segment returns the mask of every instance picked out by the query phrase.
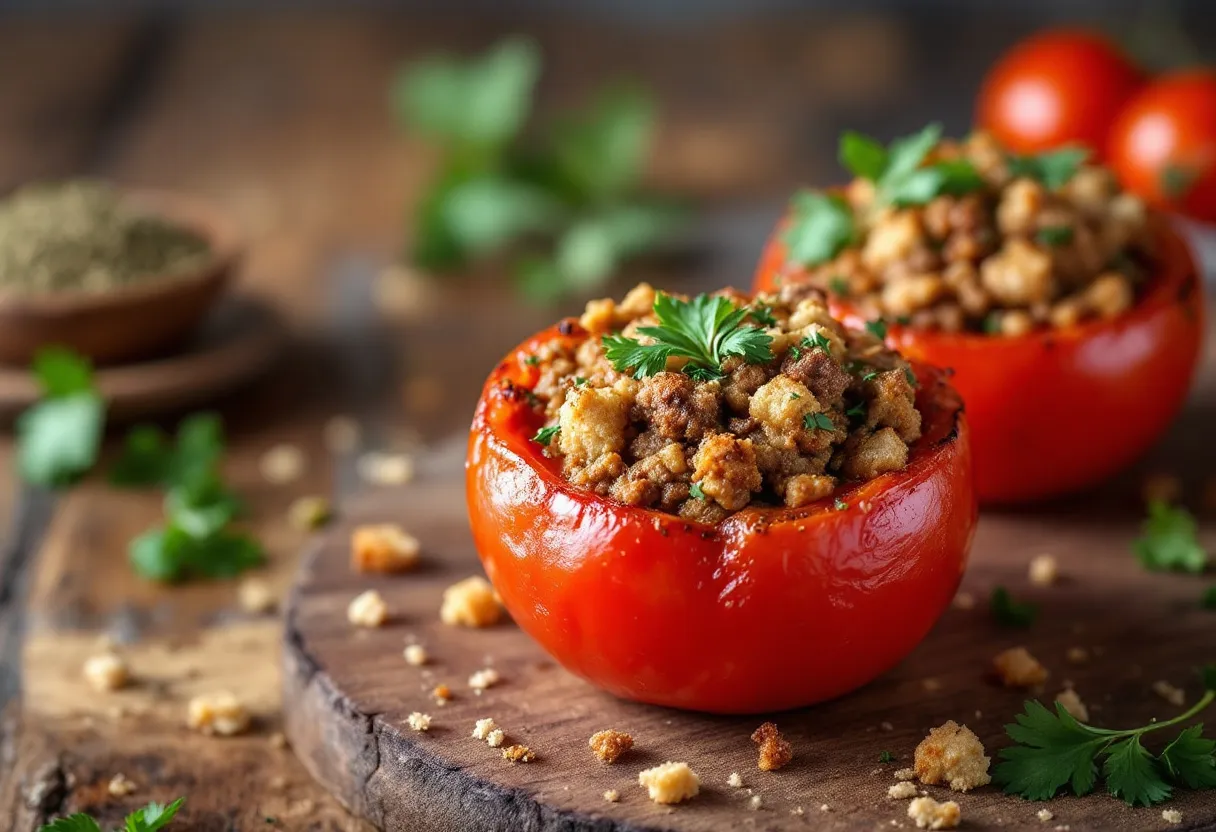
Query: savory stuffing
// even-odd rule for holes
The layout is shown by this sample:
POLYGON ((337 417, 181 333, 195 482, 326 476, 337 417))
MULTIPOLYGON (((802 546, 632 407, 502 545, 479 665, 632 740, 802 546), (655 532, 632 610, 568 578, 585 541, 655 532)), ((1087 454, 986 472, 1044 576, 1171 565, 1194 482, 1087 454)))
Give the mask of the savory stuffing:
POLYGON ((666 762, 660 765, 641 771, 638 776, 638 784, 647 789, 649 798, 656 803, 665 804, 676 804, 695 797, 700 791, 700 779, 685 762, 666 762))
POLYGON ((997 677, 1005 687, 1028 688, 1043 684, 1049 676, 1047 669, 1024 647, 1019 646, 1003 651, 994 657, 993 664, 997 677))
POLYGON ((1152 263, 1152 236, 1145 207, 1138 197, 1122 190, 1110 169, 1086 161, 1086 153, 1072 147, 1031 157, 1010 154, 989 135, 978 131, 961 141, 943 140, 936 124, 886 147, 851 133, 842 140, 841 157, 856 177, 839 196, 807 191, 796 195, 785 237, 789 261, 778 276, 782 283, 805 281, 823 291, 847 298, 868 317, 885 317, 917 328, 1019 335, 1041 327, 1068 327, 1086 319, 1116 317, 1129 309, 1146 282, 1152 263))
POLYGON ((596 757, 602 762, 608 764, 615 763, 619 758, 633 748, 633 737, 627 733, 609 729, 597 732, 590 737, 589 745, 596 757))
POLYGON ((929 734, 915 749, 914 770, 921 782, 930 785, 946 784, 956 791, 966 791, 992 782, 989 773, 990 758, 984 755, 984 748, 978 737, 967 727, 951 720, 931 730, 929 734))
POLYGON ((751 504, 801 507, 830 497, 841 482, 867 480, 907 465, 910 445, 921 436, 921 415, 916 406, 917 379, 906 362, 882 344, 881 329, 848 329, 829 315, 824 295, 812 289, 794 287, 755 299, 729 293, 686 299, 661 293, 642 283, 618 304, 611 300, 591 301, 580 321, 588 336, 571 347, 556 341, 518 358, 536 378, 526 396, 546 422, 534 439, 558 460, 571 484, 623 503, 667 511, 695 521, 714 523, 751 504), (691 340, 705 348, 680 351, 691 340))
POLYGON ((752 741, 759 746, 758 769, 766 771, 778 770, 790 762, 793 757, 793 750, 791 744, 783 738, 775 724, 771 722, 765 722, 756 729, 751 736, 752 741))
POLYGON ((918 797, 909 804, 908 815, 915 823, 917 827, 923 829, 940 830, 957 828, 961 820, 961 811, 959 805, 953 801, 939 802, 930 797, 918 797))

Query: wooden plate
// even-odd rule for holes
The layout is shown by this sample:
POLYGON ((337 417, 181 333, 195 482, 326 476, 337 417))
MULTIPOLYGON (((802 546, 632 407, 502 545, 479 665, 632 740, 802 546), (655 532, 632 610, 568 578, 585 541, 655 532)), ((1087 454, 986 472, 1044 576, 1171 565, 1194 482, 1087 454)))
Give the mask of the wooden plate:
MULTIPOLYGON (((913 749, 929 729, 951 718, 975 729, 991 755, 1007 742, 1003 728, 1035 693, 1000 688, 986 676, 994 653, 1025 644, 1052 671, 1048 687, 1036 695, 1048 701, 1070 682, 1089 705, 1094 723, 1110 727, 1139 725, 1180 712, 1150 691, 1157 678, 1185 687, 1190 702, 1200 694, 1195 665, 1216 659, 1211 636, 1214 614, 1201 609, 1202 578, 1144 573, 1128 549, 1142 515, 1130 482, 1101 498, 1019 514, 989 514, 982 517, 964 590, 977 600, 974 609, 950 609, 930 636, 900 667, 860 691, 822 706, 771 716, 796 749, 794 762, 779 772, 760 772, 750 734, 764 718, 713 717, 619 701, 560 669, 512 623, 478 631, 443 626, 437 616, 444 587, 480 570, 467 527, 462 468, 464 444, 459 438, 449 448, 419 460, 419 478, 406 488, 361 496, 344 509, 342 523, 318 540, 302 566, 286 613, 284 719, 291 744, 310 772, 354 813, 391 832, 585 831, 870 829, 914 826, 906 816, 908 801, 887 798, 895 769, 910 765, 913 749), (424 566, 411 575, 354 575, 348 566, 350 529, 365 522, 399 521, 424 543, 424 566), (686 761, 701 776, 702 794, 680 807, 656 806, 637 783, 638 771, 668 760, 686 761), (1002 630, 989 618, 986 599, 996 584, 1041 607, 1039 621, 1029 630, 1002 630), (493 717, 513 742, 528 745, 538 756, 534 763, 509 765, 498 751, 470 737, 476 719, 493 717), (377 630, 356 630, 345 619, 349 600, 372 587, 387 599, 392 620, 377 630), (637 746, 611 767, 596 761, 586 744, 592 732, 609 728, 630 732, 637 746), (1056 555, 1065 578, 1054 587, 1031 586, 1027 576, 1028 560, 1044 551, 1056 555), (488 665, 499 670, 503 682, 476 696, 466 683, 471 673, 488 665), (401 649, 413 639, 427 647, 433 663, 419 669, 405 664, 401 649), (431 730, 416 734, 403 723, 414 710, 432 715, 431 730), (450 685, 457 698, 440 708, 428 693, 441 681, 450 685), (1090 651, 1089 662, 1070 665, 1065 655, 1075 646, 1090 651), (746 787, 730 788, 730 773, 739 772, 746 787), (621 794, 618 804, 604 801, 610 788, 621 794), (880 763, 883 750, 896 755, 894 764, 880 763)), ((1134 810, 1104 793, 1052 800, 1053 821, 1045 827, 1035 814, 1046 805, 1003 795, 992 785, 966 794, 927 786, 933 798, 959 802, 967 829, 1165 829, 1160 807, 1134 810)), ((1216 811, 1212 793, 1180 789, 1169 807, 1182 811, 1187 828, 1213 828, 1216 811)), ((675 628, 655 638, 677 638, 712 661, 713 646, 675 628)), ((1171 457, 1180 465, 1188 454, 1185 443, 1171 457)))
MULTIPOLYGON (((108 418, 114 422, 123 422, 200 405, 257 377, 267 370, 280 354, 286 342, 286 330, 278 314, 264 302, 244 297, 231 297, 221 301, 201 328, 179 353, 160 360, 96 369, 96 381, 108 405, 108 418)), ((38 400, 40 392, 35 380, 26 370, 0 367, 0 419, 9 420, 38 400)))

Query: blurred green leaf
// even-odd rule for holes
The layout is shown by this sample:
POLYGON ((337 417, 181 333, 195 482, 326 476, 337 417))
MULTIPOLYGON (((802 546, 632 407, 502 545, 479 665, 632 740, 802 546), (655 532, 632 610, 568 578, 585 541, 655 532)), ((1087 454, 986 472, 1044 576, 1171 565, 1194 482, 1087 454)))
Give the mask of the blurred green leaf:
POLYGON ((557 126, 554 131, 553 150, 556 163, 569 184, 580 199, 590 202, 602 202, 619 196, 637 184, 643 171, 650 144, 654 119, 654 108, 650 97, 639 89, 622 87, 607 92, 587 111, 557 126))
POLYGON ((561 223, 565 209, 550 193, 531 184, 494 176, 464 182, 449 192, 443 202, 442 210, 447 228, 456 243, 474 255, 496 249, 526 234, 551 231, 561 223))
POLYGON ((104 404, 95 392, 79 392, 67 396, 45 399, 21 414, 17 421, 18 445, 18 465, 22 478, 27 482, 46 487, 57 487, 70 484, 89 471, 97 460, 102 438, 105 412, 104 404))
POLYGON ((33 373, 47 398, 61 397, 83 392, 90 392, 94 390, 92 366, 88 360, 67 349, 56 347, 48 347, 39 351, 35 357, 32 365, 33 373))

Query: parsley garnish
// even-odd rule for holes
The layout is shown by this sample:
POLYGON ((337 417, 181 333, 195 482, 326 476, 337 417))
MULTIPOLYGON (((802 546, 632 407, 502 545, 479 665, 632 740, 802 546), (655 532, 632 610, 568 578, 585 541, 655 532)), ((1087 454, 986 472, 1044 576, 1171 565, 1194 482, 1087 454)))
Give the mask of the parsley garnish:
POLYGON ((1080 167, 1091 156, 1088 149, 1077 147, 1066 147, 1060 149, 1035 155, 1009 155, 1006 160, 1010 176, 1016 178, 1023 177, 1035 180, 1052 190, 1060 188, 1072 178, 1080 167))
POLYGON ((866 372, 861 376, 861 380, 864 382, 870 381, 876 378, 879 374, 876 370, 871 370, 866 372))
POLYGON ((835 426, 831 419, 826 413, 819 412, 807 413, 804 416, 804 428, 808 430, 816 429, 827 430, 835 430, 835 426))
POLYGON ((536 367, 540 362, 540 358, 535 355, 529 355, 524 358, 523 363, 528 366, 536 367))
POLYGON ((1002 324, 1001 317, 999 313, 994 312, 989 314, 984 318, 982 326, 985 333, 991 335, 996 335, 1002 333, 1002 324))
POLYGON ((1201 599, 1200 604, 1204 609, 1216 611, 1216 586, 1213 586, 1206 589, 1201 599))
POLYGON ((811 335, 803 338, 799 346, 810 349, 816 348, 821 350, 826 353, 831 354, 831 342, 822 332, 816 331, 811 335))
POLYGON ((919 132, 896 140, 885 148, 877 141, 854 132, 843 133, 839 147, 839 157, 842 165, 856 176, 874 182, 877 206, 893 205, 899 207, 925 204, 940 195, 969 193, 982 187, 983 181, 971 163, 965 159, 945 160, 926 165, 925 161, 941 138, 941 124, 930 124, 919 132))
POLYGON ((787 261, 805 266, 813 266, 829 261, 855 240, 856 231, 852 209, 842 196, 802 189, 791 199, 790 222, 782 237, 787 249, 787 261))
MULTIPOLYGON (((153 802, 127 816, 122 832, 157 832, 169 824, 173 819, 184 802, 185 798, 180 798, 171 804, 164 806, 153 802)), ((53 821, 40 827, 39 832, 102 832, 101 827, 91 816, 79 813, 53 821)))
POLYGON ((1035 234, 1035 240, 1046 246, 1057 247, 1066 245, 1072 241, 1074 234, 1073 228, 1067 226, 1046 226, 1037 230, 1035 234))
POLYGON ((92 370, 87 360, 67 350, 52 347, 40 351, 34 359, 32 371, 43 392, 43 399, 19 416, 16 425, 18 440, 17 454, 19 471, 26 482, 46 487, 57 487, 70 484, 89 471, 96 462, 100 450, 105 418, 105 405, 94 384, 92 370))
POLYGON ((1166 164, 1159 173, 1159 185, 1162 192, 1168 199, 1177 200, 1184 198, 1199 178, 1199 171, 1194 169, 1171 164, 1166 164))
POLYGON ((914 388, 919 388, 919 382, 914 373, 910 367, 905 367, 903 371, 906 379, 909 385, 914 388))
POLYGON ((676 356, 689 359, 683 371, 701 382, 723 378, 722 364, 728 357, 737 356, 752 364, 764 363, 773 359, 771 348, 772 337, 759 328, 742 325, 749 311, 746 307, 737 307, 724 297, 701 294, 687 302, 660 292, 655 300, 654 311, 659 320, 659 326, 639 327, 638 334, 655 340, 651 345, 618 334, 603 336, 605 355, 619 373, 633 369, 635 377, 644 378, 665 371, 668 358, 676 356))
POLYGON ((577 387, 582 387, 588 384, 588 379, 585 377, 579 376, 575 376, 574 381, 574 385, 577 387))
POLYGON ((835 294, 843 296, 849 294, 850 288, 848 281, 845 278, 837 276, 831 278, 828 282, 829 289, 835 294))
POLYGON ((865 418, 867 414, 868 408, 866 402, 860 402, 847 409, 844 414, 852 420, 865 418))
POLYGON ((703 500, 707 499, 700 483, 698 482, 694 482, 690 484, 689 491, 689 496, 694 499, 703 500))
POLYGON ((998 751, 1000 759, 993 772, 995 780, 1008 792, 1032 800, 1048 800, 1067 787, 1079 797, 1093 792, 1099 773, 1098 758, 1103 757, 1101 770, 1108 792, 1133 806, 1154 804, 1169 799, 1175 786, 1203 789, 1216 787, 1216 741, 1202 738, 1202 724, 1186 728, 1155 757, 1142 745, 1141 738, 1146 734, 1187 721, 1208 706, 1216 696, 1212 689, 1216 667, 1204 669, 1206 693, 1190 710, 1172 719, 1126 730, 1099 729, 1079 722, 1057 702, 1054 714, 1038 701, 1027 700, 1015 723, 1004 726, 1009 737, 1017 744, 998 751))
POLYGON ((531 440, 547 447, 552 440, 561 430, 560 425, 553 425, 540 428, 531 440))
POLYGON ((836 511, 844 511, 848 509, 849 505, 848 503, 839 498, 834 498, 834 507, 836 511))
POLYGON ((790 400, 796 400, 801 398, 800 394, 796 392, 794 392, 789 395, 790 400))
POLYGON ((770 305, 757 302, 748 308, 748 315, 759 324, 766 327, 778 327, 778 320, 773 316, 770 305))
POLYGON ((880 752, 879 758, 879 762, 885 764, 891 763, 896 759, 892 753, 886 750, 880 752))
POLYGON ((1142 527, 1142 534, 1133 544, 1133 549, 1144 568, 1153 571, 1175 570, 1196 573, 1202 572, 1207 562, 1207 553, 1197 540, 1197 526, 1194 516, 1184 508, 1172 506, 1164 501, 1154 500, 1149 503, 1149 515, 1142 527))
POLYGON ((887 323, 881 318, 870 320, 865 322, 865 329, 880 340, 885 340, 887 336, 888 330, 887 323))
POLYGON ((1037 605, 1015 601, 1006 588, 1002 586, 996 586, 993 591, 990 598, 990 611, 994 620, 999 626, 1009 628, 1027 628, 1033 623, 1038 613, 1037 605))

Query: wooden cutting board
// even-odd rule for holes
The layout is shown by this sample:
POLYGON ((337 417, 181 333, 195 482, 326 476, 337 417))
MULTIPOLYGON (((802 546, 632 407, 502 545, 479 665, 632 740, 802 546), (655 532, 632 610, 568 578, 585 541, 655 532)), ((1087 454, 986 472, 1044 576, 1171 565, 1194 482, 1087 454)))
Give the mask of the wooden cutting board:
MULTIPOLYGON (((308 769, 353 812, 392 832, 505 830, 771 830, 911 828, 906 802, 887 798, 894 770, 910 764, 913 749, 929 728, 952 718, 976 730, 991 754, 1006 742, 1002 726, 1020 711, 1026 694, 997 687, 986 675, 993 654, 1023 643, 1052 671, 1042 698, 1051 699, 1069 679, 1092 710, 1092 722, 1113 728, 1179 713, 1150 689, 1159 678, 1185 688, 1190 702, 1200 693, 1195 667, 1216 658, 1216 613, 1200 610, 1198 599, 1211 579, 1143 572, 1128 549, 1143 514, 1137 499, 1141 473, 1132 473, 1097 496, 1034 510, 984 514, 962 590, 978 601, 974 610, 950 609, 924 643, 899 667, 857 693, 830 703, 771 717, 794 745, 796 759, 780 772, 760 772, 750 734, 762 719, 706 716, 620 701, 563 671, 511 623, 480 631, 444 627, 437 618, 443 588, 480 570, 467 527, 460 441, 421 459, 417 481, 397 491, 368 494, 350 504, 341 522, 316 543, 301 569, 287 615, 284 713, 289 739, 308 769), (424 541, 425 565, 411 575, 382 577, 354 574, 347 565, 350 529, 365 521, 398 521, 424 541), (702 793, 689 803, 670 808, 653 804, 636 782, 639 770, 669 760, 686 761, 701 776, 702 793), (1028 631, 1001 630, 988 616, 986 598, 997 583, 1041 607, 1039 619, 1028 631), (348 601, 367 588, 378 589, 389 602, 393 619, 378 630, 356 630, 345 620, 348 601), (514 741, 534 749, 536 762, 513 765, 471 735, 475 720, 491 716, 514 741), (586 742, 592 733, 610 727, 634 736, 636 748, 610 767, 593 758, 586 742), (1027 578, 1027 562, 1038 553, 1053 553, 1066 576, 1054 587, 1033 586, 1027 578), (478 697, 467 685, 469 674, 488 665, 500 671, 503 681, 478 697), (413 639, 426 646, 433 662, 422 669, 405 664, 401 649, 413 639), (413 710, 432 715, 431 731, 417 734, 403 724, 413 710), (451 686, 457 698, 442 708, 428 694, 440 681, 451 686), (1090 662, 1078 665, 1065 660, 1072 646, 1091 651, 1090 662), (739 772, 746 787, 730 788, 730 773, 739 772), (604 801, 610 788, 620 793, 618 804, 604 801), (879 762, 883 750, 896 756, 890 765, 879 762)), ((1169 806, 1184 813, 1182 827, 1163 821, 1160 808, 1132 809, 1104 793, 1040 804, 1002 795, 994 786, 961 795, 933 786, 929 795, 959 801, 967 829, 1216 829, 1216 793, 1181 792, 1169 806), (1055 816, 1046 824, 1035 815, 1046 806, 1055 816)), ((1201 396, 1152 462, 1170 471, 1195 471, 1187 486, 1196 495, 1213 455, 1208 444, 1194 441, 1212 424, 1211 397, 1201 396)))

